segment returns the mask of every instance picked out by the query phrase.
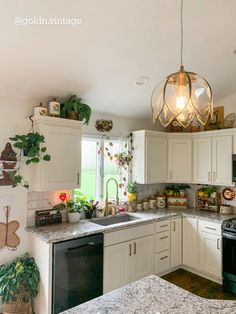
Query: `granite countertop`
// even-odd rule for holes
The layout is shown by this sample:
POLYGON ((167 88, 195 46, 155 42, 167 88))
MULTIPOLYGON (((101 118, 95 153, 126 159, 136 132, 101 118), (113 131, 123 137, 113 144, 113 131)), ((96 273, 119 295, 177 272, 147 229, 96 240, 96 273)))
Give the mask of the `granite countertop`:
POLYGON ((234 301, 211 300, 199 297, 162 279, 157 276, 152 275, 111 292, 66 311, 60 314, 144 314, 219 314, 236 314, 236 302, 234 301))
MULTIPOLYGON (((48 243, 54 243, 67 240, 81 237, 99 233, 103 233, 115 230, 126 228, 132 226, 150 222, 155 221, 162 220, 174 217, 185 217, 185 216, 198 218, 201 219, 221 223, 225 220, 236 216, 236 215, 225 215, 213 212, 207 211, 197 210, 193 208, 186 209, 165 209, 149 210, 132 213, 127 213, 133 216, 139 218, 139 219, 121 223, 106 226, 102 226, 95 223, 102 218, 97 218, 89 220, 82 220, 78 223, 71 224, 69 223, 64 223, 56 225, 40 227, 27 227, 25 230, 39 237, 44 241, 48 243)), ((118 215, 124 215, 123 213, 118 215)))

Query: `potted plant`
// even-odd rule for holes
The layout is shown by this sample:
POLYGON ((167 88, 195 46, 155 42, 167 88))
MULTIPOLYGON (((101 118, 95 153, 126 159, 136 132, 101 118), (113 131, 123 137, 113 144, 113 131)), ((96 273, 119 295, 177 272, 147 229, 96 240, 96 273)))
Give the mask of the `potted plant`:
POLYGON ((98 202, 95 202, 92 200, 89 201, 84 204, 84 206, 85 214, 87 219, 90 219, 95 216, 97 211, 98 211, 98 202))
POLYGON ((79 222, 80 218, 81 209, 78 205, 74 200, 69 200, 67 201, 68 215, 68 221, 71 223, 75 223, 79 222))
POLYGON ((61 112, 60 114, 62 118, 66 118, 71 119, 82 121, 87 125, 89 122, 91 115, 91 108, 86 104, 82 102, 82 98, 79 98, 75 95, 69 95, 69 97, 62 105, 61 112))
POLYGON ((26 165, 39 163, 41 161, 50 161, 51 158, 50 155, 46 154, 47 149, 44 144, 45 140, 44 136, 36 132, 31 132, 26 134, 20 135, 16 135, 9 139, 14 142, 13 147, 14 147, 20 150, 18 157, 19 164, 16 171, 12 172, 11 178, 13 182, 13 187, 20 185, 26 188, 29 188, 29 184, 23 177, 21 173, 21 165, 23 157, 25 157, 25 163, 26 165))
POLYGON ((130 182, 127 186, 127 191, 128 193, 127 192, 128 200, 129 202, 133 202, 137 200, 137 183, 135 182, 131 183, 130 182))
POLYGON ((40 279, 39 269, 38 268, 33 257, 30 257, 27 253, 20 257, 16 258, 13 262, 8 264, 4 264, 0 266, 0 296, 2 297, 3 309, 3 314, 29 314, 33 313, 32 308, 31 302, 32 298, 36 297, 38 293, 38 287, 40 279))

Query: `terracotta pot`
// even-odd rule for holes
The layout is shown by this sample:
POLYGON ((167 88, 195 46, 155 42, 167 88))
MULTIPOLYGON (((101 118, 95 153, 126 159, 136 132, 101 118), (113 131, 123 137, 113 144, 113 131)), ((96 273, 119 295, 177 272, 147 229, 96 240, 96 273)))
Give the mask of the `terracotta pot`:
POLYGON ((74 120, 78 120, 78 113, 74 111, 71 111, 68 116, 68 118, 74 120))

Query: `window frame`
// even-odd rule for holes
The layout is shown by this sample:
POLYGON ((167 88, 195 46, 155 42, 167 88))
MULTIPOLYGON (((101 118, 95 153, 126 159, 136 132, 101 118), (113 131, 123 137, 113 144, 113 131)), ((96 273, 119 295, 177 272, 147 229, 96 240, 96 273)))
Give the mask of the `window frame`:
MULTIPOLYGON (((128 152, 130 149, 130 145, 128 136, 123 138, 124 137, 120 138, 115 136, 108 137, 104 136, 93 135, 84 133, 86 134, 82 134, 81 143, 82 145, 82 141, 85 140, 90 141, 88 140, 94 141, 92 140, 96 141, 101 149, 100 153, 97 157, 96 164, 96 178, 95 193, 95 197, 96 201, 100 202, 104 202, 105 201, 104 188, 105 184, 104 179, 105 176, 104 171, 104 161, 106 157, 105 156, 104 151, 105 145, 105 141, 109 140, 112 141, 122 141, 127 142, 127 148, 128 152)), ((131 164, 130 164, 127 170, 127 180, 129 183, 131 176, 131 164)), ((123 201, 125 200, 125 197, 120 200, 123 201)), ((82 170, 82 164, 81 166, 81 172, 82 170)))

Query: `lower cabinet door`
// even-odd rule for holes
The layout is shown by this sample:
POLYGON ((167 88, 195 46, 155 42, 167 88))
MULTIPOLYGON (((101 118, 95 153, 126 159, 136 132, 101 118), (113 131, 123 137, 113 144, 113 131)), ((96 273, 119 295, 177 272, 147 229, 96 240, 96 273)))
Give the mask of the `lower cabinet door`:
POLYGON ((222 276, 222 264, 221 243, 221 237, 217 235, 211 234, 204 232, 199 231, 199 246, 200 264, 199 266, 201 271, 203 271, 209 273, 209 274, 219 278, 223 277, 222 276))
POLYGON ((158 274, 162 274, 164 272, 169 270, 170 268, 170 253, 168 249, 167 251, 166 251, 156 254, 156 273, 158 274))
POLYGON ((131 281, 133 281, 137 280, 154 273, 154 235, 150 235, 150 236, 143 237, 132 241, 132 256, 131 277, 131 281))
POLYGON ((130 266, 131 268, 132 248, 132 242, 124 242, 122 243, 110 246, 104 248, 104 267, 103 292, 106 293, 130 283, 131 279, 131 271, 130 266))
POLYGON ((182 218, 171 219, 171 268, 177 267, 178 266, 182 264, 182 218))

